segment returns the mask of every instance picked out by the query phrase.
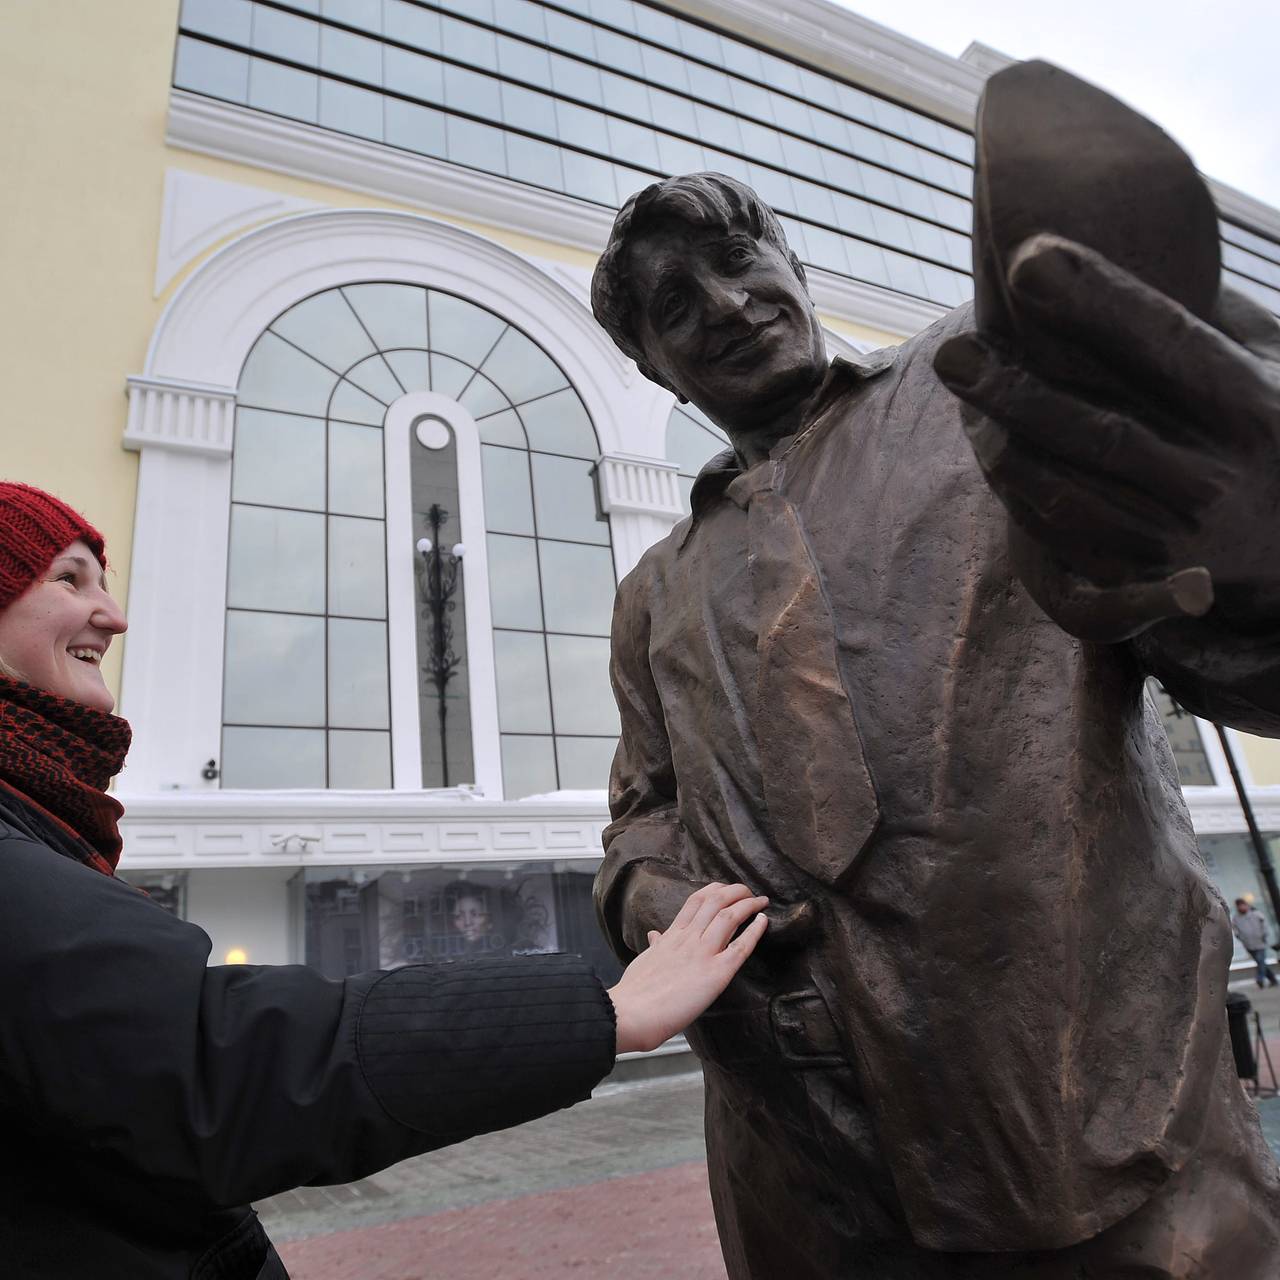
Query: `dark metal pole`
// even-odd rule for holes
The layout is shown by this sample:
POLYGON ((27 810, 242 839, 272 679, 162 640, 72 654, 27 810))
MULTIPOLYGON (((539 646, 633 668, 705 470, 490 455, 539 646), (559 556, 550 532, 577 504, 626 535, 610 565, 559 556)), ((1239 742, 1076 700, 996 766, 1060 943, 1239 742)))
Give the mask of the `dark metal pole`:
POLYGON ((429 662, 422 669, 431 679, 439 695, 437 712, 443 786, 450 786, 447 738, 447 716, 446 687, 462 661, 452 651, 452 627, 448 616, 455 608, 454 597, 458 588, 462 548, 460 544, 449 554, 447 562, 440 544, 441 531, 450 514, 438 504, 433 504, 426 513, 432 536, 418 545, 425 570, 422 586, 423 616, 431 621, 429 662))
POLYGON ((1280 927, 1280 888, 1270 851, 1260 831, 1225 730, 1221 724, 1213 723, 1222 747, 1254 848, 1260 872, 1264 881, 1271 904, 1273 927, 1280 927))
MULTIPOLYGON (((449 772, 446 727, 447 707, 444 690, 449 676, 442 677, 443 657, 448 647, 445 632, 445 609, 437 606, 433 610, 435 683, 438 691, 438 726, 442 767, 442 786, 449 787, 449 772)), ((441 525, 444 514, 439 504, 433 504, 429 512, 432 532, 433 552, 430 559, 431 585, 430 598, 443 606, 442 559, 439 542, 441 525)))

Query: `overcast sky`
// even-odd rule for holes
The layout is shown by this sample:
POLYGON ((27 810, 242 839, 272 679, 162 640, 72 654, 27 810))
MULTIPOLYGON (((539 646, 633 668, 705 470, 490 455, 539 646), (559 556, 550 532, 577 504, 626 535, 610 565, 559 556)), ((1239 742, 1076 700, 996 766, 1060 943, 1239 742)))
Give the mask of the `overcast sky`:
POLYGON ((975 38, 1015 58, 1045 57, 1109 90, 1155 120, 1182 144, 1205 174, 1280 208, 1280 0, 1018 0, 838 0, 857 13, 955 57, 975 38))

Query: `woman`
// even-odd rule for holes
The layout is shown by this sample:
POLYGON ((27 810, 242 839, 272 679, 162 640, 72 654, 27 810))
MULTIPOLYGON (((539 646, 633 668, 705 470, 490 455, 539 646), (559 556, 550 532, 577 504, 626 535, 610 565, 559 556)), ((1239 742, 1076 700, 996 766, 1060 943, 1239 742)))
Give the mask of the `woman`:
POLYGON ((692 896, 679 916, 608 992, 576 956, 552 955, 409 967, 332 982, 303 967, 207 967, 210 939, 115 877, 121 807, 104 789, 122 766, 131 735, 101 677, 100 660, 127 622, 106 588, 103 538, 83 518, 46 492, 0 482, 0 971, 6 979, 0 1015, 0 1100, 5 1158, 0 1169, 0 1272, 10 1278, 281 1280, 286 1274, 248 1203, 300 1184, 347 1182, 424 1151, 527 1120, 584 1099, 622 1051, 654 1047, 685 1025, 721 992, 763 934, 765 901, 741 886, 710 886, 692 896))

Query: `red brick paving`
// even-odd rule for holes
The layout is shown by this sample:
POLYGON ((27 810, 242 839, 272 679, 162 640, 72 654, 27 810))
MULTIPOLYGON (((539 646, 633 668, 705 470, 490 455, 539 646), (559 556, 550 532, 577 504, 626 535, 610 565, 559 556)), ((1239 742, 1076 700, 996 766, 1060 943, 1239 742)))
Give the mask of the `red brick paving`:
POLYGON ((582 1280, 588 1277, 613 1276, 628 1280, 725 1280, 712 1214, 705 1163, 692 1162, 657 1171, 609 1179, 584 1186, 531 1195, 375 1226, 336 1232, 278 1246, 293 1280, 582 1280))

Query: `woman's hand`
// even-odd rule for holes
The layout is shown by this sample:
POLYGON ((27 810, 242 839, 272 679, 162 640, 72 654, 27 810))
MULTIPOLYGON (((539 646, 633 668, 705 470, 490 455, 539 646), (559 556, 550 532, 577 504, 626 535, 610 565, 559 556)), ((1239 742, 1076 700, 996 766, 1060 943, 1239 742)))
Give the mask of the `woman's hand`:
POLYGON ((719 996, 754 949, 768 925, 762 909, 768 905, 767 897, 753 896, 747 886, 710 883, 690 895, 666 932, 649 931, 649 947, 627 967, 617 985, 608 991, 617 1015, 617 1053, 654 1049, 685 1028, 719 996), (734 935, 753 915, 757 916, 735 940, 734 935))

